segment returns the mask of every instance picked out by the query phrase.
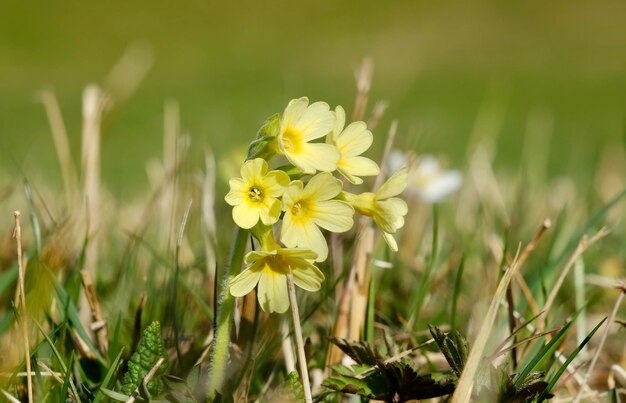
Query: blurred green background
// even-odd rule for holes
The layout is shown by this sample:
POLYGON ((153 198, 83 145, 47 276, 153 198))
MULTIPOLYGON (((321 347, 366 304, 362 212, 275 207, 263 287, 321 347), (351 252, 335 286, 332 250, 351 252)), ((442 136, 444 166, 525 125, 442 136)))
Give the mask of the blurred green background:
MULTIPOLYGON (((626 91, 626 2, 551 1, 458 3, 410 1, 384 2, 346 1, 287 2, 125 1, 87 2, 81 1, 33 2, 6 0, 0 6, 0 165, 7 175, 25 174, 44 178, 52 184, 61 182, 45 112, 35 94, 47 85, 56 91, 71 138, 75 159, 79 152, 81 91, 87 83, 101 82, 130 43, 140 40, 148 44, 154 52, 154 65, 139 88, 106 125, 102 152, 104 183, 121 197, 130 196, 146 188, 145 161, 161 154, 164 101, 175 98, 180 104, 182 130, 192 135, 198 151, 208 146, 220 154, 249 141, 267 115, 281 111, 290 99, 304 95, 351 109, 354 93, 354 71, 365 56, 372 56, 375 68, 371 100, 387 99, 390 107, 377 133, 383 134, 392 118, 400 120, 400 144, 425 152, 446 155, 453 167, 464 168, 467 143, 482 105, 489 101, 503 114, 497 163, 516 170, 530 112, 540 110, 554 122, 550 143, 550 175, 581 173, 595 160, 602 145, 622 138, 626 91)), ((379 150, 384 140, 375 140, 379 150)))

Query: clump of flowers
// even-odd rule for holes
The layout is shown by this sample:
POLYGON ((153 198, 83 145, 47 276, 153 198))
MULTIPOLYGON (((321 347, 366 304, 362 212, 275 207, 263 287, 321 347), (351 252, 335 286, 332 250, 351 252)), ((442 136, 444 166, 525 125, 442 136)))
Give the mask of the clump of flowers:
POLYGON ((345 111, 338 105, 333 112, 325 102, 309 103, 308 98, 304 97, 289 102, 282 115, 275 115, 268 119, 249 148, 248 159, 241 168, 241 177, 230 179, 230 191, 224 199, 233 207, 232 216, 237 226, 250 231, 260 244, 260 251, 250 251, 244 258, 246 268, 229 282, 229 292, 236 297, 246 295, 256 287, 259 304, 264 311, 282 313, 290 306, 287 289, 287 276, 292 276, 294 284, 307 291, 319 291, 325 277, 316 265, 328 258, 328 247, 324 232, 344 233, 354 227, 354 211, 372 218, 393 250, 398 250, 392 234, 403 226, 407 208, 406 202, 397 197, 407 185, 407 169, 400 170, 375 192, 353 193, 346 191, 338 175, 352 184, 363 184, 361 177, 378 175, 380 170, 374 161, 361 155, 373 144, 373 136, 364 122, 352 122, 346 126, 345 111), (269 165, 276 156, 283 156, 289 163, 270 170, 269 165))

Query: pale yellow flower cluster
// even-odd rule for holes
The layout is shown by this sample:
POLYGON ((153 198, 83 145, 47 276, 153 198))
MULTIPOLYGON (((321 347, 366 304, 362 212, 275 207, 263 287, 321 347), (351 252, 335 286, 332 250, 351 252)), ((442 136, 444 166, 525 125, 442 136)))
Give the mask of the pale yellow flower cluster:
POLYGON ((352 184, 363 184, 361 177, 378 175, 380 170, 374 161, 361 155, 371 146, 374 138, 364 122, 355 122, 345 125, 345 112, 340 105, 333 112, 327 103, 321 102, 310 103, 307 97, 291 100, 280 117, 270 118, 250 147, 249 158, 241 168, 241 178, 230 179, 230 191, 224 199, 233 207, 232 216, 238 226, 251 231, 261 244, 261 251, 250 252, 245 258, 246 269, 230 282, 230 293, 235 296, 245 296, 257 286, 258 298, 261 307, 268 312, 285 312, 289 306, 287 291, 287 275, 292 274, 296 285, 308 291, 318 291, 325 277, 315 264, 328 258, 328 247, 323 230, 338 233, 346 232, 353 227, 355 211, 372 218, 382 231, 384 238, 393 250, 398 250, 393 234, 403 226, 407 208, 406 202, 397 197, 407 185, 407 174, 405 169, 399 171, 374 193, 355 194, 344 191, 342 181, 332 175, 335 171, 352 184), (278 169, 269 170, 268 161, 275 156, 285 158, 289 164, 278 169), (273 225, 280 225, 280 244, 274 237, 273 225))

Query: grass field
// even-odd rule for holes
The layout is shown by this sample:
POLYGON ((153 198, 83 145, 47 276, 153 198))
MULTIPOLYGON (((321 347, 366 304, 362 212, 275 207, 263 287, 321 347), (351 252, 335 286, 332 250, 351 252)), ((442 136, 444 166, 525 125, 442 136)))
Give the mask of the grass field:
MULTIPOLYGON (((262 5, 114 1, 96 6, 73 2, 60 5, 8 2, 0 7, 0 213, 0 400, 46 402, 69 401, 304 401, 310 389, 316 401, 405 401, 418 398, 436 401, 622 401, 626 396, 624 317, 626 158, 624 130, 626 98, 626 8, 621 2, 532 4, 399 2, 390 7, 360 2, 262 5), (383 174, 356 187, 343 180, 343 192, 332 196, 333 203, 356 210, 353 227, 342 233, 325 233, 331 257, 316 264, 325 278, 317 292, 296 291, 300 320, 273 312, 253 292, 237 299, 228 292, 228 284, 244 267, 241 260, 251 249, 278 250, 264 226, 238 230, 225 198, 246 157, 246 150, 267 118, 284 110, 289 100, 303 96, 343 107, 373 130, 373 145, 365 154, 381 166, 383 174), (408 186, 400 195, 409 209, 395 235, 399 250, 394 253, 381 237, 380 221, 369 220, 363 192, 374 191, 401 166, 409 164, 408 186), (375 68, 368 91, 358 92, 354 76, 367 56, 375 68), (419 171, 425 155, 433 155, 442 166, 441 177, 419 171), (446 192, 436 186, 446 172, 461 179, 446 192), (377 101, 389 103, 381 119, 374 119, 377 101), (304 354, 309 375, 303 375, 300 353, 304 354), (353 109, 366 99, 368 105, 360 114, 353 109), (13 212, 21 211, 18 235, 13 212), (428 192, 449 193, 446 197, 427 197, 428 192)), ((291 180, 312 181, 278 145, 291 180)), ((266 125, 270 143, 284 141, 266 125)), ((284 224, 291 207, 281 215, 275 229, 284 224)), ((248 159, 270 155, 251 150, 248 159)), ((282 164, 271 158, 271 170, 282 164)))

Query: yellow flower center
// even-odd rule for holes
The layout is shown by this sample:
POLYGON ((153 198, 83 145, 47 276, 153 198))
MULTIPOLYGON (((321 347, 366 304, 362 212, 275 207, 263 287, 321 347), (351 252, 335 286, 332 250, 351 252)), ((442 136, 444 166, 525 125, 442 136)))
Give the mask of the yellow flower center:
POLYGON ((291 153, 296 153, 300 152, 302 143, 302 137, 301 133, 290 128, 285 128, 287 129, 283 132, 282 139, 282 144, 285 151, 291 153))
POLYGON ((263 197, 263 195, 262 191, 258 187, 254 186, 249 189, 248 193, 248 197, 254 202, 261 202, 263 197))
POLYGON ((291 211, 294 216, 296 216, 300 215, 303 209, 303 205, 300 201, 293 204, 291 211))

